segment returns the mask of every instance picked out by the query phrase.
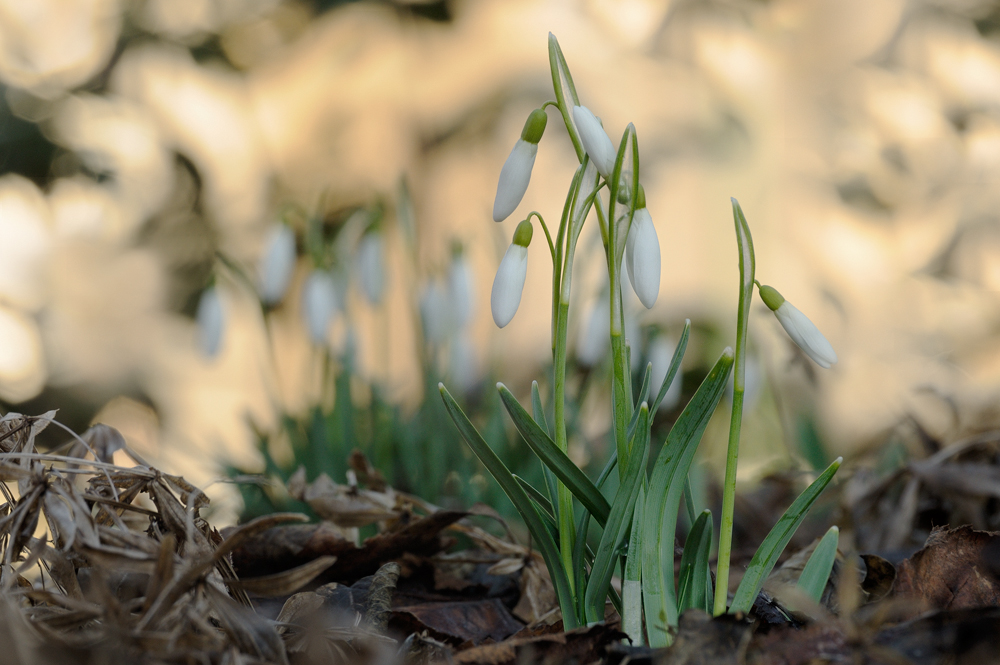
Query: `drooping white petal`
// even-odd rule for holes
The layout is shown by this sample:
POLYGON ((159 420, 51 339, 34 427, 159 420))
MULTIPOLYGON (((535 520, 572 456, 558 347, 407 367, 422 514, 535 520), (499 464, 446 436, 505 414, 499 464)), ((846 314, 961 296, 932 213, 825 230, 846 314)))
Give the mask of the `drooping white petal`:
POLYGON ((606 356, 609 344, 610 314, 610 305, 608 297, 604 295, 593 304, 587 317, 585 326, 581 328, 576 351, 577 358, 582 365, 589 367, 594 366, 606 356))
POLYGON ((384 279, 384 268, 382 235, 377 232, 369 232, 362 236, 357 249, 357 261, 358 277, 363 293, 370 304, 374 306, 380 304, 383 295, 384 279))
POLYGON ((650 309, 656 302, 660 284, 660 250, 657 235, 648 209, 644 208, 635 211, 626 242, 626 261, 628 274, 634 291, 646 308, 650 309))
POLYGON ((332 277, 328 272, 320 270, 314 270, 307 278, 303 286, 302 302, 303 314, 310 337, 315 344, 322 344, 326 342, 328 330, 337 309, 337 292, 336 285, 332 277))
POLYGON ((468 332, 462 331, 453 338, 450 345, 448 372, 452 384, 463 394, 475 387, 480 377, 477 353, 468 332))
POLYGON ((213 286, 202 292, 198 305, 196 317, 198 325, 198 337, 200 349, 207 358, 214 358, 220 350, 225 324, 225 313, 217 289, 213 286))
POLYGON ((471 320, 474 307, 474 285, 471 267, 463 254, 458 254, 453 257, 448 274, 448 288, 451 308, 452 322, 456 329, 463 328, 471 320))
POLYGON ((497 190, 493 210, 493 218, 495 222, 500 222, 507 218, 517 207, 521 201, 527 189, 536 155, 538 146, 519 138, 503 166, 499 177, 497 190))
POLYGON ((273 305, 279 302, 283 299, 291 280, 296 261, 296 244, 295 235, 291 228, 284 224, 278 223, 270 229, 265 246, 265 250, 260 262, 258 273, 260 298, 264 304, 273 305))
POLYGON ((838 361, 837 355, 829 342, 812 322, 805 315, 789 302, 786 299, 774 313, 787 333, 805 353, 823 368, 829 368, 838 361))
POLYGON ((610 139, 598 120, 590 110, 582 106, 573 106, 573 117, 585 150, 601 174, 605 179, 610 178, 613 171, 617 153, 610 139))
POLYGON ((446 290, 436 279, 426 284, 420 299, 420 310, 425 339, 428 344, 436 346, 444 342, 451 327, 450 322, 450 315, 449 298, 446 290))
POLYGON ((497 326, 502 329, 511 321, 518 309, 526 277, 527 265, 527 248, 513 243, 509 247, 502 260, 496 274, 491 293, 491 305, 492 315, 497 326))

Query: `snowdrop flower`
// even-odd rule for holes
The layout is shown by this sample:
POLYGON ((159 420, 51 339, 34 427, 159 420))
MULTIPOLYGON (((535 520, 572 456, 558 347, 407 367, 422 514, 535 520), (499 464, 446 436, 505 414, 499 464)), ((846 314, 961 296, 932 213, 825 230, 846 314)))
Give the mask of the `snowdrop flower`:
POLYGON ((590 110, 582 106, 573 106, 573 118, 576 125, 585 150, 603 177, 609 180, 614 169, 617 153, 610 139, 598 120, 590 110))
POLYGON ((267 305, 275 305, 283 299, 289 285, 296 262, 296 241, 294 231, 287 225, 283 223, 278 223, 273 225, 269 232, 264 254, 261 258, 258 273, 259 282, 258 284, 261 301, 267 305))
POLYGON ((512 319, 518 309, 526 277, 527 265, 527 248, 530 243, 533 231, 530 221, 522 220, 516 229, 513 240, 501 262, 496 274, 491 293, 491 308, 494 321, 499 328, 505 327, 512 319))
POLYGON ((383 245, 381 233, 375 229, 363 235, 358 245, 357 252, 357 262, 358 276, 362 291, 369 303, 374 306, 380 304, 383 295, 384 281, 383 245))
POLYGON ((337 308, 337 289, 333 278, 328 272, 321 270, 313 270, 309 275, 304 283, 302 297, 303 314, 310 337, 315 344, 322 344, 326 342, 328 330, 337 308))
POLYGON ((543 109, 536 109, 529 116, 521 133, 521 137, 516 143, 501 170, 493 210, 493 218, 495 222, 502 222, 516 209, 523 197, 528 186, 539 143, 547 123, 547 115, 543 109))
POLYGON ((453 252, 448 275, 448 294, 450 298, 450 305, 452 322, 456 329, 464 328, 472 318, 474 302, 474 292, 472 271, 459 245, 453 252))
POLYGON ((763 301, 775 314, 785 331, 800 348, 814 361, 823 368, 829 368, 838 361, 837 355, 828 341, 812 322, 808 318, 789 302, 785 300, 777 290, 770 286, 762 285, 758 282, 758 290, 763 301))
POLYGON ((209 358, 214 358, 220 350, 225 324, 225 313, 216 286, 211 286, 202 292, 197 309, 196 318, 199 330, 198 339, 202 353, 209 358))
POLYGON ((426 284, 420 299, 420 312, 423 325, 425 340, 429 345, 436 346, 440 345, 446 340, 450 326, 449 321, 450 316, 449 297, 446 289, 436 279, 426 284))
POLYGON ((459 391, 464 394, 469 392, 478 383, 480 375, 478 369, 478 363, 476 351, 467 332, 462 331, 451 341, 449 357, 448 375, 459 391))
POLYGON ((626 259, 628 275, 634 291, 647 309, 651 309, 657 300, 660 283, 660 250, 657 235, 650 215, 646 207, 644 191, 640 184, 637 205, 626 241, 626 259))

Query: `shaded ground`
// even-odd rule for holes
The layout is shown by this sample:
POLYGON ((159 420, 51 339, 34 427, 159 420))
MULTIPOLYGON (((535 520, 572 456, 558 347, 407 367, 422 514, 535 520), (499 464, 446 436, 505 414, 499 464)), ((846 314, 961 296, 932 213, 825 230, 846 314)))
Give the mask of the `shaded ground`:
MULTIPOLYGON (((628 644, 609 603, 605 623, 564 633, 554 594, 542 558, 516 540, 493 510, 479 505, 465 512, 443 510, 389 488, 361 455, 352 456, 352 485, 338 485, 324 475, 308 484, 304 472, 290 479, 288 491, 323 519, 310 525, 294 514, 269 515, 218 533, 198 515, 208 501, 198 489, 137 459, 132 469, 110 465, 111 454, 125 445, 116 432, 100 425, 90 430, 62 455, 38 454, 33 441, 53 416, 30 418, 13 414, 0 420, 0 473, 7 503, 0 507, 3 565, 0 581, 0 664, 97 663, 125 658, 144 663, 445 663, 715 663, 792 665, 820 662, 881 663, 986 663, 1000 659, 1000 534, 994 533, 1000 494, 999 434, 993 433, 960 442, 882 474, 859 467, 815 511, 788 548, 783 564, 773 572, 748 616, 712 618, 694 611, 684 614, 673 647, 657 651, 628 644), (820 603, 811 602, 793 587, 818 535, 833 521, 842 526, 841 552, 820 603)), ((806 478, 788 475, 770 479, 740 501, 734 583, 751 553, 806 478)))

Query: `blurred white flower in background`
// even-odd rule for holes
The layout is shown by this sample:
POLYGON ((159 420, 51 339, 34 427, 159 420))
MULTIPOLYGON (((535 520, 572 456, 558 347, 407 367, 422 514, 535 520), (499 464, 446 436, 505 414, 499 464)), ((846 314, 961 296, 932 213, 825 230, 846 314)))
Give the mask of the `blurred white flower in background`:
POLYGON ((196 314, 199 331, 198 337, 200 349, 205 357, 211 359, 218 355, 223 341, 226 325, 226 313, 216 286, 211 286, 203 291, 200 297, 196 314))
POLYGON ((363 234, 356 250, 356 262, 358 279, 362 292, 369 303, 374 306, 381 305, 385 280, 385 273, 384 246, 381 232, 377 230, 370 230, 363 234))
POLYGON ((328 271, 316 269, 310 272, 303 286, 302 303, 302 310, 310 337, 314 344, 322 345, 327 343, 329 330, 338 308, 337 288, 334 279, 328 271))
POLYGON ((263 254, 258 265, 258 287, 262 302, 267 305, 275 305, 283 299, 290 283, 297 259, 296 248, 296 239, 294 231, 286 224, 278 222, 272 225, 267 234, 265 241, 263 254))

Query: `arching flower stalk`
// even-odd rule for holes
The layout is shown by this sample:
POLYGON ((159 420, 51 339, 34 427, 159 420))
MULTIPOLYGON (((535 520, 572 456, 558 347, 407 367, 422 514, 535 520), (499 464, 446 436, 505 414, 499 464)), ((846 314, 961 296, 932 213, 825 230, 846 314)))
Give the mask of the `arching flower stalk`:
POLYGON ((497 223, 505 220, 517 207, 521 201, 528 186, 539 143, 547 123, 547 115, 543 109, 536 109, 529 116, 521 133, 521 137, 516 143, 501 170, 493 210, 493 218, 497 223))
POLYGON ((514 234, 513 240, 501 262, 496 274, 491 293, 491 308, 494 321, 499 328, 505 327, 513 318, 519 306, 527 272, 527 249, 533 235, 533 228, 529 220, 523 220, 518 226, 514 234))
POLYGON ((815 362, 823 368, 829 368, 838 362, 838 357, 832 346, 811 320, 787 300, 774 288, 757 282, 758 288, 761 298, 774 313, 776 317, 791 339, 815 362))

